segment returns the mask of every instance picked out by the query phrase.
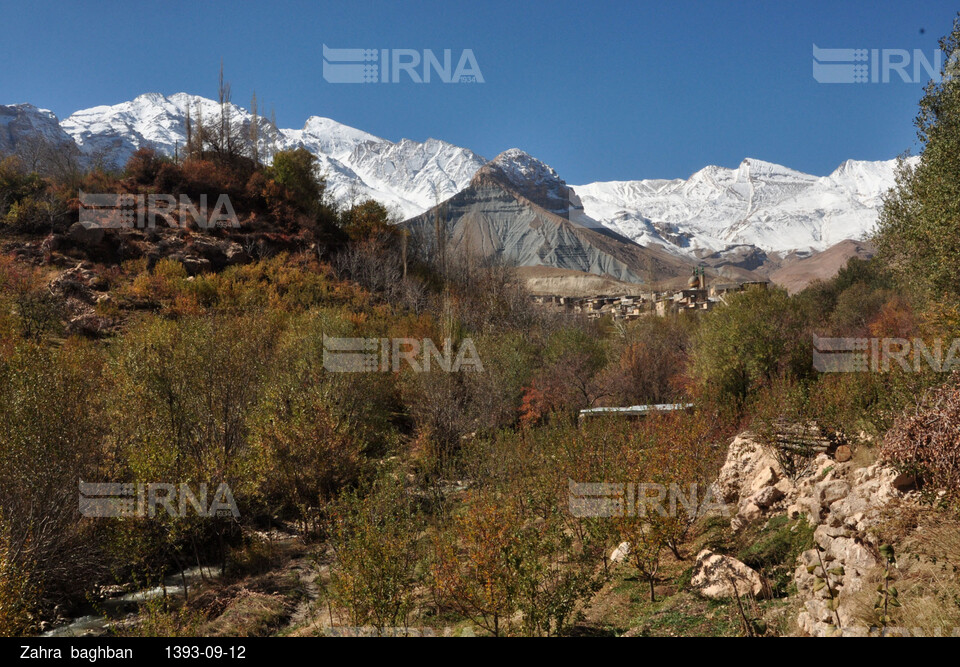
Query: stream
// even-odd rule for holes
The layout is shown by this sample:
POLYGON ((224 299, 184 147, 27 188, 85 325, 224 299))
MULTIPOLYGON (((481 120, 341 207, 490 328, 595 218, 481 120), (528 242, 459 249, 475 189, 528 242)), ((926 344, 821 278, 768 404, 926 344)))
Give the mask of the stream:
POLYGON ((183 582, 185 578, 188 587, 192 587, 196 582, 219 578, 220 567, 202 566, 186 569, 182 575, 178 572, 165 578, 162 585, 100 600, 94 609, 93 605, 88 605, 88 614, 77 616, 68 623, 56 627, 42 634, 41 637, 76 637, 103 634, 110 624, 134 612, 139 604, 163 596, 165 590, 167 595, 174 596, 184 595, 183 582))

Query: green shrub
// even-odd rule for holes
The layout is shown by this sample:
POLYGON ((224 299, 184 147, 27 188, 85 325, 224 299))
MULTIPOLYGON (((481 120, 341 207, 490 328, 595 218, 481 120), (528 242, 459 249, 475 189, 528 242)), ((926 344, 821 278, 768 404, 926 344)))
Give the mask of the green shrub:
POLYGON ((752 539, 752 543, 738 554, 738 558, 747 565, 765 574, 776 596, 784 596, 788 594, 787 588, 792 580, 797 560, 800 554, 814 547, 813 535, 815 527, 807 522, 805 518, 791 519, 782 515, 770 519, 757 536, 752 539))

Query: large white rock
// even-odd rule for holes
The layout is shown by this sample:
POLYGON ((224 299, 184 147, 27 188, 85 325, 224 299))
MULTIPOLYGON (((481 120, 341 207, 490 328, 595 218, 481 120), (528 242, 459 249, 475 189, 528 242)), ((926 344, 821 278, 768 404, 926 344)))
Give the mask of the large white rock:
POLYGON ((727 599, 742 596, 764 597, 769 589, 760 575, 748 566, 735 558, 714 553, 707 548, 698 554, 691 585, 705 597, 712 599, 727 599))
POLYGON ((610 555, 610 561, 613 563, 617 563, 626 559, 630 551, 630 543, 625 541, 619 544, 610 555))
POLYGON ((726 459, 715 483, 717 497, 726 502, 734 502, 749 496, 765 487, 777 483, 779 464, 749 433, 743 433, 736 437, 729 446, 726 459))

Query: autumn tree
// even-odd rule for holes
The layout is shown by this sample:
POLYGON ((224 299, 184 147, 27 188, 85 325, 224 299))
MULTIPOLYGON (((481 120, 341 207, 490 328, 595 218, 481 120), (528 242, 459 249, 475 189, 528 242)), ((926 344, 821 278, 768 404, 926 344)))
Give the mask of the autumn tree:
POLYGON ((392 224, 391 215, 384 205, 374 200, 366 200, 353 206, 342 213, 342 226, 352 241, 371 241, 388 237, 393 237, 398 240, 398 231, 392 224))
POLYGON ((436 539, 433 572, 433 586, 438 602, 442 605, 448 605, 483 629, 495 636, 503 635, 516 609, 516 597, 518 573, 516 566, 520 548, 519 530, 521 519, 514 505, 491 498, 482 498, 471 505, 469 511, 456 519, 453 530, 439 535, 436 539))
POLYGON ((258 468, 261 472, 261 498, 270 514, 294 519, 312 530, 321 507, 335 498, 345 489, 356 485, 370 466, 369 462, 393 449, 397 436, 392 417, 401 407, 392 375, 375 373, 347 374, 325 371, 323 361, 322 335, 349 335, 347 323, 327 313, 311 313, 292 320, 279 338, 269 377, 251 422, 252 445, 257 448, 258 468))
POLYGON ((15 587, 36 592, 36 596, 22 599, 25 608, 58 597, 76 596, 93 577, 102 574, 99 564, 100 546, 92 525, 77 514, 78 481, 98 481, 106 471, 101 446, 107 424, 103 410, 107 386, 102 379, 103 358, 91 345, 71 340, 60 349, 51 350, 31 343, 18 344, 13 356, 0 362, 0 587, 15 587))
POLYGON ((529 513, 517 497, 488 491, 475 493, 461 515, 436 536, 433 570, 433 586, 439 605, 451 608, 494 636, 516 633, 531 635, 554 635, 562 633, 575 618, 581 606, 600 586, 605 578, 590 554, 579 550, 556 505, 549 512, 529 513))

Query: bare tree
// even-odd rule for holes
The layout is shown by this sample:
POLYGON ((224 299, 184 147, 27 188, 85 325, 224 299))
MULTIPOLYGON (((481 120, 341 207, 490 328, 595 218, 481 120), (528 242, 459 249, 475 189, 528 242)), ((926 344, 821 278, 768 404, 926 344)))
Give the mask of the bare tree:
POLYGON ((220 117, 218 131, 217 151, 221 158, 232 158, 234 153, 231 100, 231 87, 229 82, 225 82, 223 61, 221 60, 219 76, 218 95, 218 100, 220 108, 220 117))
POLYGON ((259 167, 260 163, 259 142, 259 125, 258 104, 255 90, 252 95, 251 106, 251 122, 249 130, 249 137, 251 148, 251 153, 255 166, 259 167))

